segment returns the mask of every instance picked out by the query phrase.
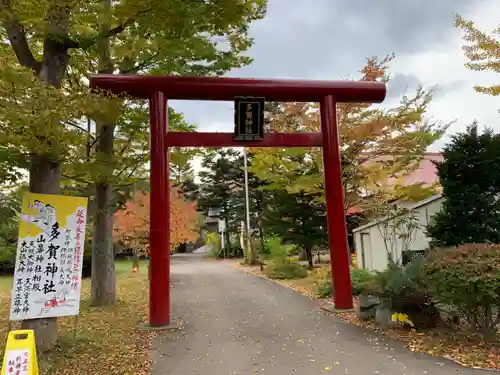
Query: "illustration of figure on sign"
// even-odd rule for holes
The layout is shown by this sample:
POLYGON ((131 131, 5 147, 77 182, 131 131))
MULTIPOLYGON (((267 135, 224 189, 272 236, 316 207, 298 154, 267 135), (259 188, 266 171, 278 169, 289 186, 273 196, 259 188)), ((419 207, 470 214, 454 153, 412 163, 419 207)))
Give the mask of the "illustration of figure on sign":
POLYGON ((35 224, 38 228, 42 229, 45 233, 50 234, 50 232, 53 227, 57 222, 56 209, 52 205, 44 203, 36 199, 33 204, 29 206, 29 209, 36 209, 37 213, 33 216, 26 214, 21 214, 21 219, 26 222, 35 224))
POLYGON ((40 311, 39 316, 42 316, 47 313, 50 309, 54 308, 67 307, 73 307, 73 303, 78 301, 75 299, 68 299, 67 296, 69 294, 69 290, 66 288, 64 288, 59 291, 55 297, 49 299, 37 300, 34 302, 38 304, 43 304, 40 311))

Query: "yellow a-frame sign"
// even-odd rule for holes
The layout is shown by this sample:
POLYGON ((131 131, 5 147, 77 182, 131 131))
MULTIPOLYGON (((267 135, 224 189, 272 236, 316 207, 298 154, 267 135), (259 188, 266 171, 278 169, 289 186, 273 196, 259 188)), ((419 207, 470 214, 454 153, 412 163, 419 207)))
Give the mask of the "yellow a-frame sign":
POLYGON ((39 375, 36 352, 36 348, 33 330, 19 330, 17 331, 11 331, 9 334, 5 351, 1 375, 39 375))

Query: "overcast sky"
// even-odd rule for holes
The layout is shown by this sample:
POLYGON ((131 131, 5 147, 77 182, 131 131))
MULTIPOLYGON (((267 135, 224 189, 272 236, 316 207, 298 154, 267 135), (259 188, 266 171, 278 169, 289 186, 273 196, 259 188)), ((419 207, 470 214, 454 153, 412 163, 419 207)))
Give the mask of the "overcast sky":
MULTIPOLYGON (((500 0, 269 0, 268 13, 264 19, 251 25, 251 34, 256 40, 249 54, 255 59, 250 66, 230 72, 229 76, 265 78, 318 79, 341 79, 358 77, 358 71, 369 56, 383 56, 394 52, 396 56, 391 69, 392 80, 388 87, 388 94, 384 105, 390 106, 397 103, 406 90, 410 93, 420 84, 425 87, 440 86, 428 114, 434 119, 446 122, 456 120, 449 133, 462 130, 476 118, 481 124, 500 131, 499 112, 500 100, 473 92, 473 84, 499 82, 500 77, 491 74, 468 71, 464 66, 465 59, 461 50, 462 43, 461 31, 453 27, 453 13, 457 12, 466 18, 474 20, 479 27, 490 32, 500 21, 500 0)), ((188 121, 196 123, 201 131, 232 131, 233 102, 216 102, 170 101, 173 107, 184 114, 188 121)), ((440 150, 447 137, 432 147, 432 151, 440 150)))

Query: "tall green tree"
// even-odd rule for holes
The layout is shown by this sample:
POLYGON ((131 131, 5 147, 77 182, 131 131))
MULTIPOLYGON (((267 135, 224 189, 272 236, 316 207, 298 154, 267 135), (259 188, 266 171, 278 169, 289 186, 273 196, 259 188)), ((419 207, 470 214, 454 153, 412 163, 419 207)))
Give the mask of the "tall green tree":
MULTIPOLYGON (((225 241, 229 241, 230 233, 239 233, 243 221, 247 234, 252 238, 259 238, 263 247, 264 230, 262 218, 266 203, 266 194, 262 189, 268 183, 257 178, 254 173, 248 172, 249 211, 251 231, 247 230, 246 213, 244 165, 244 157, 241 152, 230 149, 213 152, 208 152, 205 156, 202 163, 203 170, 199 175, 201 180, 199 185, 195 185, 192 181, 188 181, 183 185, 184 195, 191 196, 195 194, 198 206, 198 210, 207 215, 210 209, 218 209, 222 219, 226 221, 227 228, 225 241)), ((246 255, 252 265, 256 260, 256 251, 251 245, 246 255)), ((250 167, 252 163, 252 155, 250 151, 247 155, 247 163, 250 167)))
POLYGON ((202 166, 203 170, 199 173, 200 181, 197 199, 197 209, 206 216, 208 215, 210 210, 215 210, 219 211, 219 217, 225 222, 226 228, 224 233, 225 239, 225 243, 230 249, 231 245, 231 233, 238 233, 240 228, 241 221, 244 220, 244 197, 243 193, 244 185, 244 177, 241 165, 238 161, 240 157, 239 152, 231 149, 221 150, 215 153, 211 152, 206 154, 202 161, 202 166))
POLYGON ((312 194, 308 194, 303 191, 295 193, 288 193, 285 189, 270 191, 270 198, 264 212, 263 222, 266 233, 273 234, 280 237, 283 242, 293 244, 300 248, 305 254, 310 267, 313 267, 313 257, 312 252, 314 248, 323 245, 327 242, 326 208, 324 203, 318 200, 316 196, 312 194))
POLYGON ((431 240, 431 246, 453 246, 469 243, 500 243, 500 136, 489 129, 479 132, 477 123, 472 123, 465 132, 453 135, 443 151, 444 161, 435 164, 443 191, 444 201, 440 211, 431 218, 431 222, 427 228, 427 233, 431 240))

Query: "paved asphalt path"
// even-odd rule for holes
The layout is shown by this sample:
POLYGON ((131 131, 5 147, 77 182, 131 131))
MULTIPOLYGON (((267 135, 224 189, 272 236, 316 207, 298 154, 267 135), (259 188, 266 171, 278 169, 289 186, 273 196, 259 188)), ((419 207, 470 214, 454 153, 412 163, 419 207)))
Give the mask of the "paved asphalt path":
POLYGON ((466 369, 446 360, 410 352, 400 343, 369 333, 361 328, 343 323, 336 318, 322 312, 315 302, 289 289, 261 278, 249 275, 225 262, 204 261, 201 255, 179 255, 173 256, 172 273, 172 304, 173 316, 184 324, 180 331, 163 334, 156 339, 153 348, 153 375, 182 375, 193 374, 216 375, 246 375, 261 374, 279 375, 298 374, 405 375, 492 374, 488 371, 466 369))

